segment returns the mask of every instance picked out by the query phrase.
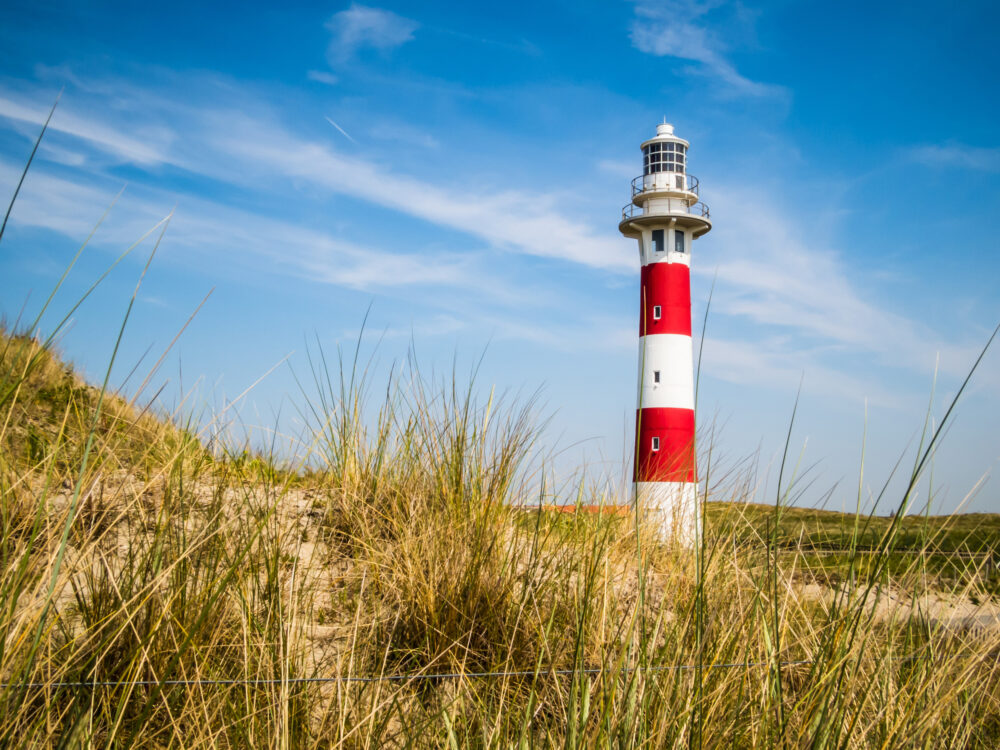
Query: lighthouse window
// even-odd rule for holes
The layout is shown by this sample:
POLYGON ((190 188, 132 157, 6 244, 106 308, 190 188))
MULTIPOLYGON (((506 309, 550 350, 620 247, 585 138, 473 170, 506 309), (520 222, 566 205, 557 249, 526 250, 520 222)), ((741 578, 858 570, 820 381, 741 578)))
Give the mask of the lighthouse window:
MULTIPOLYGON (((658 305, 653 307, 653 320, 660 320, 662 313, 662 307, 658 305)), ((658 378, 658 372, 657 375, 658 378)))
POLYGON ((685 252, 685 236, 683 232, 678 230, 674 230, 675 244, 675 252, 681 253, 685 252))
POLYGON ((653 381, 656 385, 660 383, 660 371, 654 371, 653 374, 653 381))
POLYGON ((652 451, 655 452, 659 451, 660 447, 660 441, 659 437, 652 437, 652 451))
POLYGON ((686 159, 686 147, 681 144, 672 142, 665 143, 661 142, 648 144, 643 150, 644 158, 644 174, 648 175, 660 172, 684 172, 686 159))
POLYGON ((665 242, 664 233, 665 229, 654 229, 652 232, 652 240, 655 252, 663 252, 665 242))

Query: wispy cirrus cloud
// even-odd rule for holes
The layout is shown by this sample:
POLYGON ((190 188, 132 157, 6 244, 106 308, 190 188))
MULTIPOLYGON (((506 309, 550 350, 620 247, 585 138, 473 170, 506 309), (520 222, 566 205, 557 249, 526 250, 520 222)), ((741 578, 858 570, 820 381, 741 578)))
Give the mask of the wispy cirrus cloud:
POLYGON ((597 169, 608 174, 625 179, 630 180, 635 177, 637 168, 634 160, 624 161, 619 161, 608 159, 602 159, 597 162, 597 169))
POLYGON ((810 393, 817 393, 842 399, 848 402, 866 400, 874 404, 896 408, 909 408, 909 402, 870 374, 857 374, 824 362, 816 353, 791 347, 782 337, 757 338, 753 340, 707 337, 704 342, 702 368, 714 378, 740 385, 760 384, 786 392, 793 392, 800 384, 810 393))
POLYGON ((842 253, 809 240, 810 232, 773 206, 781 204, 769 193, 736 186, 717 185, 713 190, 713 213, 726 218, 713 229, 714 264, 696 263, 694 271, 703 277, 716 276, 717 284, 712 303, 713 312, 756 326, 752 346, 735 340, 705 343, 728 348, 712 371, 739 370, 742 361, 747 376, 788 386, 801 371, 825 392, 875 398, 887 403, 896 401, 876 372, 882 368, 929 375, 939 366, 943 374, 958 377, 966 373, 981 344, 962 337, 947 337, 923 323, 892 311, 860 287, 842 253), (864 362, 871 372, 865 378, 851 373, 865 370, 864 362))
POLYGON ((633 46, 645 53, 661 57, 672 57, 696 63, 689 71, 719 79, 731 92, 754 97, 786 95, 787 91, 781 86, 752 80, 740 73, 736 67, 726 56, 727 48, 716 30, 705 22, 706 15, 726 4, 717 0, 665 0, 661 2, 639 0, 635 6, 636 17, 631 25, 630 36, 633 46))
POLYGON ((377 140, 397 142, 418 146, 427 149, 438 149, 441 144, 439 140, 431 134, 414 127, 403 122, 392 120, 394 121, 382 121, 373 125, 368 134, 377 140))
MULTIPOLYGON (((147 124, 140 127, 139 132, 129 135, 114 127, 100 121, 76 114, 63 103, 59 110, 59 117, 54 117, 49 126, 54 131, 63 133, 86 141, 119 160, 143 166, 157 165, 168 160, 167 152, 176 135, 170 128, 159 125, 147 124)), ((45 122, 49 112, 45 107, 20 101, 0 94, 0 117, 40 126, 45 122)), ((79 154, 74 160, 79 162, 79 154)))
POLYGON ((992 147, 979 147, 956 142, 948 142, 940 145, 924 145, 911 148, 906 152, 909 159, 918 163, 936 167, 955 167, 990 172, 1000 172, 1000 148, 992 147))
MULTIPOLYGON (((236 273, 266 287, 278 276, 315 284, 323 284, 420 303, 439 310, 431 320, 415 323, 412 329, 392 328, 390 335, 414 334, 442 336, 469 328, 483 331, 489 339, 521 341, 561 351, 578 351, 583 344, 617 349, 621 343, 606 333, 607 321, 598 319, 581 328, 579 320, 556 321, 546 314, 546 326, 537 325, 538 309, 549 307, 561 295, 557 289, 539 290, 524 280, 505 273, 488 250, 469 251, 399 252, 382 247, 346 241, 330 233, 280 219, 270 218, 187 195, 174 211, 159 260, 213 275, 236 273)), ((14 216, 16 226, 42 228, 76 238, 87 235, 114 197, 115 188, 34 171, 19 199, 14 216)), ((163 191, 140 188, 125 192, 92 243, 121 252, 164 218, 163 209, 174 197, 163 191)), ((18 178, 17 165, 0 160, 0 185, 18 178)), ((56 273, 58 265, 45 270, 56 273)))
POLYGON ((307 73, 307 79, 316 82, 331 86, 337 85, 339 82, 339 78, 333 74, 325 71, 309 70, 307 73))
POLYGON ((327 58, 332 65, 338 66, 352 59, 362 49, 369 48, 384 53, 410 41, 419 25, 416 21, 409 19, 387 10, 362 5, 355 3, 348 8, 333 15, 326 25, 332 36, 327 51, 327 58))
MULTIPOLYGON (((99 150, 144 167, 166 164, 231 184, 259 190, 262 179, 282 178, 299 182, 306 181, 329 192, 357 198, 440 226, 463 232, 505 252, 556 259, 624 274, 635 269, 633 254, 624 248, 618 235, 593 228, 585 218, 564 212, 561 194, 535 192, 523 187, 484 189, 472 195, 450 180, 443 183, 401 172, 378 161, 340 152, 328 142, 305 138, 264 111, 252 114, 230 103, 183 107, 147 88, 136 96, 154 117, 169 118, 186 134, 180 148, 167 147, 172 138, 161 138, 161 144, 143 148, 100 117, 100 99, 84 116, 61 109, 53 119, 52 129, 69 133, 99 150)), ((47 113, 41 108, 0 93, 0 114, 40 123, 47 113)), ((193 93, 201 84, 193 83, 187 88, 193 93)))
POLYGON ((559 196, 533 193, 516 189, 475 194, 401 173, 364 159, 345 155, 325 144, 300 138, 287 131, 251 120, 238 123, 229 116, 229 135, 211 144, 213 149, 228 153, 240 161, 298 180, 306 180, 333 192, 352 196, 445 227, 467 233, 506 251, 561 260, 590 267, 627 273, 636 269, 632 253, 623 247, 619 237, 596 230, 582 219, 564 214, 559 207, 559 196))
MULTIPOLYGON (((478 290, 476 294, 489 295, 491 287, 481 284, 483 260, 475 254, 439 253, 432 256, 396 252, 349 242, 326 233, 188 196, 176 210, 169 228, 170 248, 163 251, 166 255, 183 251, 195 252, 204 260, 223 264, 237 260, 246 268, 248 259, 255 259, 259 269, 280 270, 284 275, 366 291, 405 287, 458 287, 478 290)), ((86 236, 114 197, 114 189, 35 171, 15 206, 14 218, 17 225, 44 228, 75 237, 86 236)), ((116 207, 111 218, 101 228, 97 241, 125 248, 163 218, 163 206, 169 205, 170 196, 154 190, 152 196, 137 197, 126 194, 116 207)), ((17 166, 0 161, 0 183, 7 184, 18 177, 17 166)))

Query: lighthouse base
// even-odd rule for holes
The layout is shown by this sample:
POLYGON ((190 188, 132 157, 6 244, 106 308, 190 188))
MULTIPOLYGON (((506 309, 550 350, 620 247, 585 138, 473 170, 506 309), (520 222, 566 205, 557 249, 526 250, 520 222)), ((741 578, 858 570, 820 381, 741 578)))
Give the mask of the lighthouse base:
POLYGON ((694 548, 699 542, 701 521, 700 504, 695 483, 687 482, 635 482, 633 486, 634 500, 649 520, 658 526, 664 541, 694 548))

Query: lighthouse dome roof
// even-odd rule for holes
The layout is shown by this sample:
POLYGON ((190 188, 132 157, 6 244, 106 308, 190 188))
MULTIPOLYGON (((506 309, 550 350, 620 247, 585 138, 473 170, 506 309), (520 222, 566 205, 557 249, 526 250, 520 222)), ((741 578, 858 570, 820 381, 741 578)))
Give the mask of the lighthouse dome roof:
POLYGON ((657 125, 656 130, 656 135, 652 138, 645 141, 641 144, 641 148, 645 148, 648 145, 654 143, 679 143, 686 147, 690 146, 689 142, 679 137, 674 134, 674 125, 665 121, 657 125))

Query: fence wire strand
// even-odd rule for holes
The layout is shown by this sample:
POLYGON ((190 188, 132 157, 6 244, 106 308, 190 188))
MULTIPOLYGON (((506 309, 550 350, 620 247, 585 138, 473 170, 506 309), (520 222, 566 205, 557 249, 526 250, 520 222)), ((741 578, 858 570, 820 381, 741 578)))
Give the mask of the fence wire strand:
MULTIPOLYGON (((601 667, 577 669, 561 669, 512 671, 390 674, 384 675, 244 679, 195 679, 73 682, 31 683, 0 683, 0 689, 8 689, 128 687, 151 687, 250 686, 262 686, 331 683, 355 683, 400 682, 465 678, 474 679, 513 677, 530 677, 607 674, 618 676, 638 672, 661 672, 697 670, 700 666, 688 664, 625 668, 613 672, 601 667)), ((709 670, 774 666, 774 661, 758 661, 700 665, 701 670, 709 670)), ((814 664, 816 660, 779 661, 779 668, 814 664)), ((901 657, 897 661, 904 661, 912 657, 901 657)))

